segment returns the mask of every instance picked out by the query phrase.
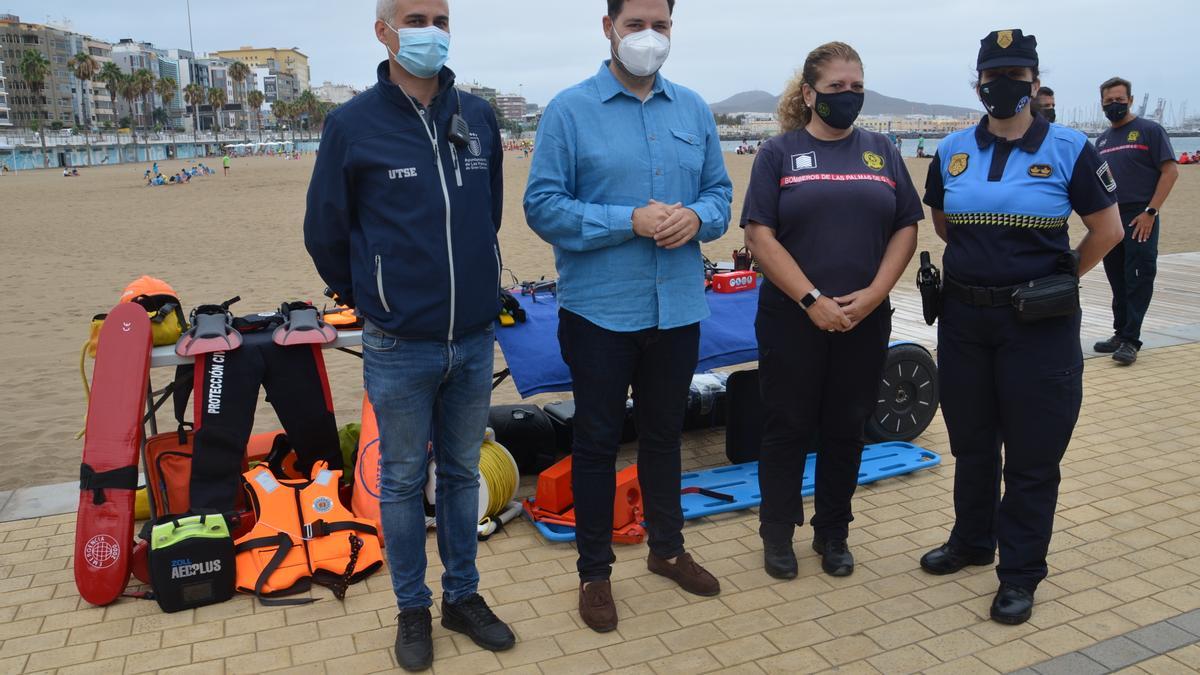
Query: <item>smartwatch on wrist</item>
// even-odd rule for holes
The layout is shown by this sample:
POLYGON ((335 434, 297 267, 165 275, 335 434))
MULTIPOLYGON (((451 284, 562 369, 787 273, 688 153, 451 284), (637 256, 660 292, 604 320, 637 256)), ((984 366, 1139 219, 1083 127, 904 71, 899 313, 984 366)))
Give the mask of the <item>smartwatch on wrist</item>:
POLYGON ((821 296, 822 294, 818 289, 814 288, 801 298, 800 303, 803 309, 807 310, 812 307, 821 296))
POLYGON ((1159 214, 1159 210, 1155 208, 1148 206, 1145 210, 1145 212, 1153 217, 1157 217, 1159 214))

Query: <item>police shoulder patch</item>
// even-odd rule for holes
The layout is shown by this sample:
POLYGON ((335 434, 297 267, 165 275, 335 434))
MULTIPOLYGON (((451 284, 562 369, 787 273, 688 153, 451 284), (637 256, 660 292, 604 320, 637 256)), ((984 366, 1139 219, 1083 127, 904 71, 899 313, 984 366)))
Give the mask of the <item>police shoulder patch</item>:
POLYGON ((966 153, 957 153, 951 156, 947 171, 950 175, 955 177, 965 172, 968 167, 969 161, 969 155, 966 153))
POLYGON ((871 169, 877 171, 881 170, 885 167, 885 162, 882 156, 876 153, 869 151, 863 153, 862 158, 866 166, 871 169))
POLYGON ((1116 191, 1117 185, 1115 178, 1109 166, 1108 162, 1104 162, 1097 170, 1096 173, 1106 192, 1112 193, 1116 191))
POLYGON ((1031 177, 1040 178, 1048 178, 1052 175, 1053 171, 1052 167, 1048 164, 1035 164, 1030 166, 1028 172, 1031 177))

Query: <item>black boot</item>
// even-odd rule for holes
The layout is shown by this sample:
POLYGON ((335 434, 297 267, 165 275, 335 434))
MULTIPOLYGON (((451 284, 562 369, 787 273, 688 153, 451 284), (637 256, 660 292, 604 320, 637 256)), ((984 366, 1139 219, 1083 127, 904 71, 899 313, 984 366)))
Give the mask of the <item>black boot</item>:
POLYGON ((798 574, 798 563, 791 540, 781 541, 775 541, 763 539, 764 569, 773 578, 786 580, 796 578, 798 574))
POLYGON ((478 646, 491 651, 503 651, 511 648, 515 642, 515 637, 510 628, 492 612, 482 597, 477 594, 473 594, 458 602, 450 605, 443 598, 441 623, 445 628, 468 635, 478 646))
POLYGON ((849 552, 846 539, 835 539, 825 540, 814 536, 812 547, 822 558, 822 569, 831 576, 842 577, 851 575, 854 570, 854 556, 849 552))
POLYGON ((1012 584, 1001 582, 990 609, 990 615, 993 620, 1000 623, 1011 625, 1018 625, 1028 620, 1031 616, 1034 599, 1033 592, 1012 584))
POLYGON ((433 660, 433 648, 431 635, 432 627, 431 614, 428 608, 412 608, 402 610, 398 617, 397 634, 395 645, 396 657, 401 667, 410 672, 420 672, 430 668, 433 660))

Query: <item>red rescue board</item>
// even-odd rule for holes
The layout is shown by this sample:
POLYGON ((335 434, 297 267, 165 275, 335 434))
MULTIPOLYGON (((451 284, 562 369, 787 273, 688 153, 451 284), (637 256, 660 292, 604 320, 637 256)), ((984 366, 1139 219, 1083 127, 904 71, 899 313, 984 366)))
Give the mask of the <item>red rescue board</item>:
POLYGON ((146 310, 138 303, 121 303, 109 313, 100 332, 87 419, 81 471, 81 490, 77 514, 74 567, 76 584, 81 596, 92 605, 106 605, 116 600, 123 592, 129 579, 133 544, 134 506, 139 451, 143 436, 143 415, 148 385, 151 348, 151 326, 146 310))

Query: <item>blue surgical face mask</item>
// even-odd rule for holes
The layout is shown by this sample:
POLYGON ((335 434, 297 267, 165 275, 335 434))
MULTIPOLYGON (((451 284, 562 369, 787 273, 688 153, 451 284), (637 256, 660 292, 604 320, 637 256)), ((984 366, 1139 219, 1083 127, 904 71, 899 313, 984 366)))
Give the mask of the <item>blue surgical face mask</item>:
POLYGON ((411 28, 397 29, 389 25, 387 26, 398 34, 399 50, 393 54, 395 61, 413 76, 424 79, 436 77, 448 59, 450 34, 434 26, 422 28, 411 28))

